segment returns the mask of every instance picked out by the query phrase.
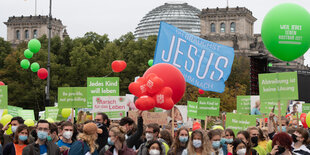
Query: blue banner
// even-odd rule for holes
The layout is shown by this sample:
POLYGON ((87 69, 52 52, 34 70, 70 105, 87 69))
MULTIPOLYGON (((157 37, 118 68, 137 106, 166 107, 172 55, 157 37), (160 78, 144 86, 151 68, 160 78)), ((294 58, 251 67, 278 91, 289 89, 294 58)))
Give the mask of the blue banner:
POLYGON ((154 64, 162 63, 166 63, 171 64, 179 69, 182 73, 186 81, 187 82, 197 87, 206 91, 212 91, 222 93, 225 89, 225 82, 228 78, 230 74, 234 58, 234 49, 230 47, 208 41, 193 35, 177 28, 164 22, 161 22, 158 36, 154 59, 154 64))

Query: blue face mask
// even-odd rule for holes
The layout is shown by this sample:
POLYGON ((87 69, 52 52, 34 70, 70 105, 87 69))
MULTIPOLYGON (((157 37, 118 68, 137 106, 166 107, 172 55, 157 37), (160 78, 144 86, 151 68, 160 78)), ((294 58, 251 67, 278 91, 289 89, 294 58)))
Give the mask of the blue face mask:
POLYGON ((113 140, 112 142, 110 137, 109 136, 108 141, 108 145, 113 146, 114 144, 113 140))
POLYGON ((44 140, 47 139, 48 135, 48 133, 44 131, 38 131, 37 135, 40 140, 44 140))
POLYGON ((28 136, 20 135, 19 136, 19 140, 24 141, 26 141, 28 138, 28 136))
POLYGON ((220 143, 225 144, 225 143, 227 139, 225 138, 221 138, 220 143))
POLYGON ((217 149, 218 148, 220 147, 220 141, 213 141, 212 144, 213 148, 217 149))
POLYGON ((233 141, 233 139, 226 139, 226 143, 231 144, 233 141))
POLYGON ((179 136, 179 138, 180 142, 185 143, 188 141, 188 137, 186 136, 179 136))
MULTIPOLYGON (((285 132, 286 132, 286 126, 282 126, 282 130, 280 131, 285 132)), ((278 125, 278 130, 280 130, 280 127, 278 125)))

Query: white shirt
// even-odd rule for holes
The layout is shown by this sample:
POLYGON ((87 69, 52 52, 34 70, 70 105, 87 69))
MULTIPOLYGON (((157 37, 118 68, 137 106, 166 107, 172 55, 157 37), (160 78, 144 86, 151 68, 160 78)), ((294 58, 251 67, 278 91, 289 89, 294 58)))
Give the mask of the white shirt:
POLYGON ((301 147, 297 149, 294 148, 294 142, 292 145, 293 149, 292 153, 296 154, 297 155, 305 155, 305 153, 306 153, 310 154, 310 150, 304 145, 301 145, 301 147))

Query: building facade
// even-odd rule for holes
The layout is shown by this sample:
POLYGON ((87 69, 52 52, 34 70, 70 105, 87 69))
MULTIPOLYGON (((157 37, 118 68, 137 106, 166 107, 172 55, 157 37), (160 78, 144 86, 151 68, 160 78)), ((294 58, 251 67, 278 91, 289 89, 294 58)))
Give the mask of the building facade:
MULTIPOLYGON (((3 23, 7 26, 7 41, 11 42, 13 46, 15 46, 20 43, 24 41, 28 41, 34 38, 38 38, 44 35, 44 34, 48 36, 48 21, 49 17, 47 16, 42 16, 38 15, 40 16, 26 16, 14 17, 16 16, 9 17, 8 21, 3 23)), ((60 36, 61 40, 62 38, 68 35, 65 29, 65 26, 63 25, 61 20, 54 18, 53 17, 51 24, 52 26, 51 37, 60 36)))

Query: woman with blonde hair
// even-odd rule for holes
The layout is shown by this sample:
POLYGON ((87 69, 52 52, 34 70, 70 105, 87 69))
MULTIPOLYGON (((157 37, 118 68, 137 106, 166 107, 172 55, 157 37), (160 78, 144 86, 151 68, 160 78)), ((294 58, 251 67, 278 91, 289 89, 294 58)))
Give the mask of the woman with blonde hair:
POLYGON ((78 140, 74 142, 70 148, 69 153, 69 155, 83 155, 87 154, 92 155, 98 155, 98 150, 97 152, 98 145, 97 147, 96 141, 98 137, 97 133, 101 133, 103 131, 99 129, 98 129, 96 124, 92 122, 88 123, 83 125, 83 133, 80 133, 77 138, 78 140))
POLYGON ((207 135, 201 130, 196 130, 192 132, 191 137, 189 143, 187 147, 188 148, 183 151, 182 155, 209 155, 212 150, 211 143, 207 135))
POLYGON ((187 128, 183 127, 182 127, 176 131, 176 135, 177 135, 175 138, 173 143, 168 153, 168 155, 181 155, 183 151, 187 148, 189 140, 189 130, 187 128))

